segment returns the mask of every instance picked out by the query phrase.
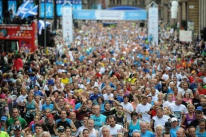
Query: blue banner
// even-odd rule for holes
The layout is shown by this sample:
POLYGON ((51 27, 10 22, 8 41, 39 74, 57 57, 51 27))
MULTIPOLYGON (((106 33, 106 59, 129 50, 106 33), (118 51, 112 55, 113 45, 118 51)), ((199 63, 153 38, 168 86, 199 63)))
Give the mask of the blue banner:
POLYGON ((0 0, 0 17, 2 17, 2 10, 3 12, 2 8, 3 10, 2 4, 2 0, 0 0))
POLYGON ((73 9, 80 10, 82 9, 82 0, 73 0, 72 3, 73 9))
POLYGON ((62 7, 64 3, 64 0, 56 0, 56 10, 57 16, 62 16, 62 7))
POLYGON ((25 0, 22 2, 31 1, 29 2, 34 2, 34 0, 25 0))
POLYGON ((144 10, 125 10, 124 13, 124 17, 122 17, 126 20, 146 20, 147 18, 147 12, 144 10))
POLYGON ((57 16, 62 16, 62 4, 57 4, 56 6, 56 10, 57 16))
POLYGON ((73 9, 80 10, 82 9, 82 0, 65 0, 67 1, 64 0, 56 0, 56 6, 57 16, 62 16, 62 7, 65 2, 68 1, 71 2, 73 9))
POLYGON ((73 10, 73 17, 74 19, 85 20, 96 20, 95 11, 96 10, 73 10))
POLYGON ((13 14, 15 14, 17 10, 17 4, 16 0, 8 0, 8 10, 12 10, 13 14))
POLYGON ((147 14, 146 10, 114 10, 73 10, 73 17, 74 19, 85 20, 129 20, 127 21, 134 20, 146 20, 147 18, 147 14))
POLYGON ((40 4, 40 17, 43 18, 44 18, 44 14, 46 13, 46 18, 53 18, 54 14, 53 16, 53 12, 54 6, 53 8, 53 3, 49 2, 46 2, 46 12, 44 12, 44 6, 45 6, 43 2, 40 4))

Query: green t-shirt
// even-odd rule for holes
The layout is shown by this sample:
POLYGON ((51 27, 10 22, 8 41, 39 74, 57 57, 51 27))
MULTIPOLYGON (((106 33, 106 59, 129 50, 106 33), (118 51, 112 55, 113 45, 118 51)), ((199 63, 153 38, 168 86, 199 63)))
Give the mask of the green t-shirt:
POLYGON ((9 137, 8 133, 4 131, 0 131, 0 137, 9 137))
MULTIPOLYGON (((22 129, 24 129, 26 127, 27 123, 28 122, 24 121, 26 120, 20 117, 18 117, 18 119, 20 122, 22 129)), ((9 118, 11 119, 8 119, 7 124, 8 127, 15 123, 15 120, 13 118, 9 118)))

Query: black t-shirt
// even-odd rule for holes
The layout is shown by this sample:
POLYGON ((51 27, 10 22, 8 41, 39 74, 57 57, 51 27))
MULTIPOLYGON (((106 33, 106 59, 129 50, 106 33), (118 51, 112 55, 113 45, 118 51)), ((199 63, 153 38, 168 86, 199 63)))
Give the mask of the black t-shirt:
POLYGON ((203 110, 204 115, 206 115, 206 108, 204 109, 203 110))
POLYGON ((106 116, 113 115, 117 112, 116 111, 114 108, 113 110, 107 111, 106 111, 102 114, 106 116))
POLYGON ((81 122, 78 120, 77 119, 74 123, 74 124, 77 129, 82 126, 81 122))
POLYGON ((200 100, 195 98, 193 100, 193 104, 195 107, 196 109, 199 105, 200 107, 200 100))
POLYGON ((51 135, 55 135, 54 129, 54 125, 45 124, 44 126, 43 124, 43 129, 44 131, 48 131, 51 135))
POLYGON ((66 127, 70 127, 70 125, 72 121, 69 119, 65 119, 67 120, 63 121, 60 119, 59 118, 56 122, 57 126, 58 129, 59 126, 63 126, 66 130, 66 127))
POLYGON ((197 126, 199 123, 200 122, 196 119, 197 120, 192 121, 189 125, 188 127, 192 126, 197 127, 197 126))

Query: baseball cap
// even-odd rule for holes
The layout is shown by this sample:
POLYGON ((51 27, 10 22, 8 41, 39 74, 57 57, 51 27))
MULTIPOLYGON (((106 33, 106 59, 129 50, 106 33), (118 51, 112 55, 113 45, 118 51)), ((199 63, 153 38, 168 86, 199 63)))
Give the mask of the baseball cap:
POLYGON ((178 121, 177 118, 173 117, 172 119, 171 117, 171 122, 177 122, 178 121))
POLYGON ((202 106, 200 106, 196 108, 196 111, 201 111, 202 112, 203 111, 202 106))
POLYGON ((52 114, 48 114, 47 117, 48 118, 52 118, 53 120, 54 116, 52 114))
POLYGON ((6 116, 2 116, 1 119, 1 121, 6 121, 7 119, 7 117, 6 116))

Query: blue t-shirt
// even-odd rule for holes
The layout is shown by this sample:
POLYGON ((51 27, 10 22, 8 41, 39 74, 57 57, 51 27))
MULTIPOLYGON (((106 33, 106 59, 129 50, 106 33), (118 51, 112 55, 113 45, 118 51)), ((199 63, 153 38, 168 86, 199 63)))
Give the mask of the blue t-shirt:
POLYGON ((38 91, 34 91, 34 96, 43 96, 43 94, 39 89, 38 91))
POLYGON ((155 137, 154 133, 150 131, 147 130, 145 133, 141 133, 141 137, 155 137))
POLYGON ((43 104, 42 109, 43 111, 47 109, 50 109, 50 111, 53 111, 54 107, 54 105, 52 104, 46 105, 48 104, 43 104))
POLYGON ((96 100, 98 100, 96 99, 102 95, 99 94, 95 95, 97 94, 91 94, 90 96, 90 100, 93 100, 91 101, 96 100))
POLYGON ((105 116, 101 114, 99 115, 101 116, 97 117, 94 115, 90 116, 92 117, 90 118, 94 120, 94 125, 95 129, 98 129, 102 127, 102 125, 104 125, 106 121, 106 116, 105 116))
POLYGON ((196 131, 196 136, 199 137, 206 137, 206 131, 202 133, 199 132, 199 130, 196 131))
POLYGON ((175 127, 177 128, 172 128, 170 129, 170 133, 171 137, 177 137, 176 134, 176 133, 179 128, 180 127, 175 127))

